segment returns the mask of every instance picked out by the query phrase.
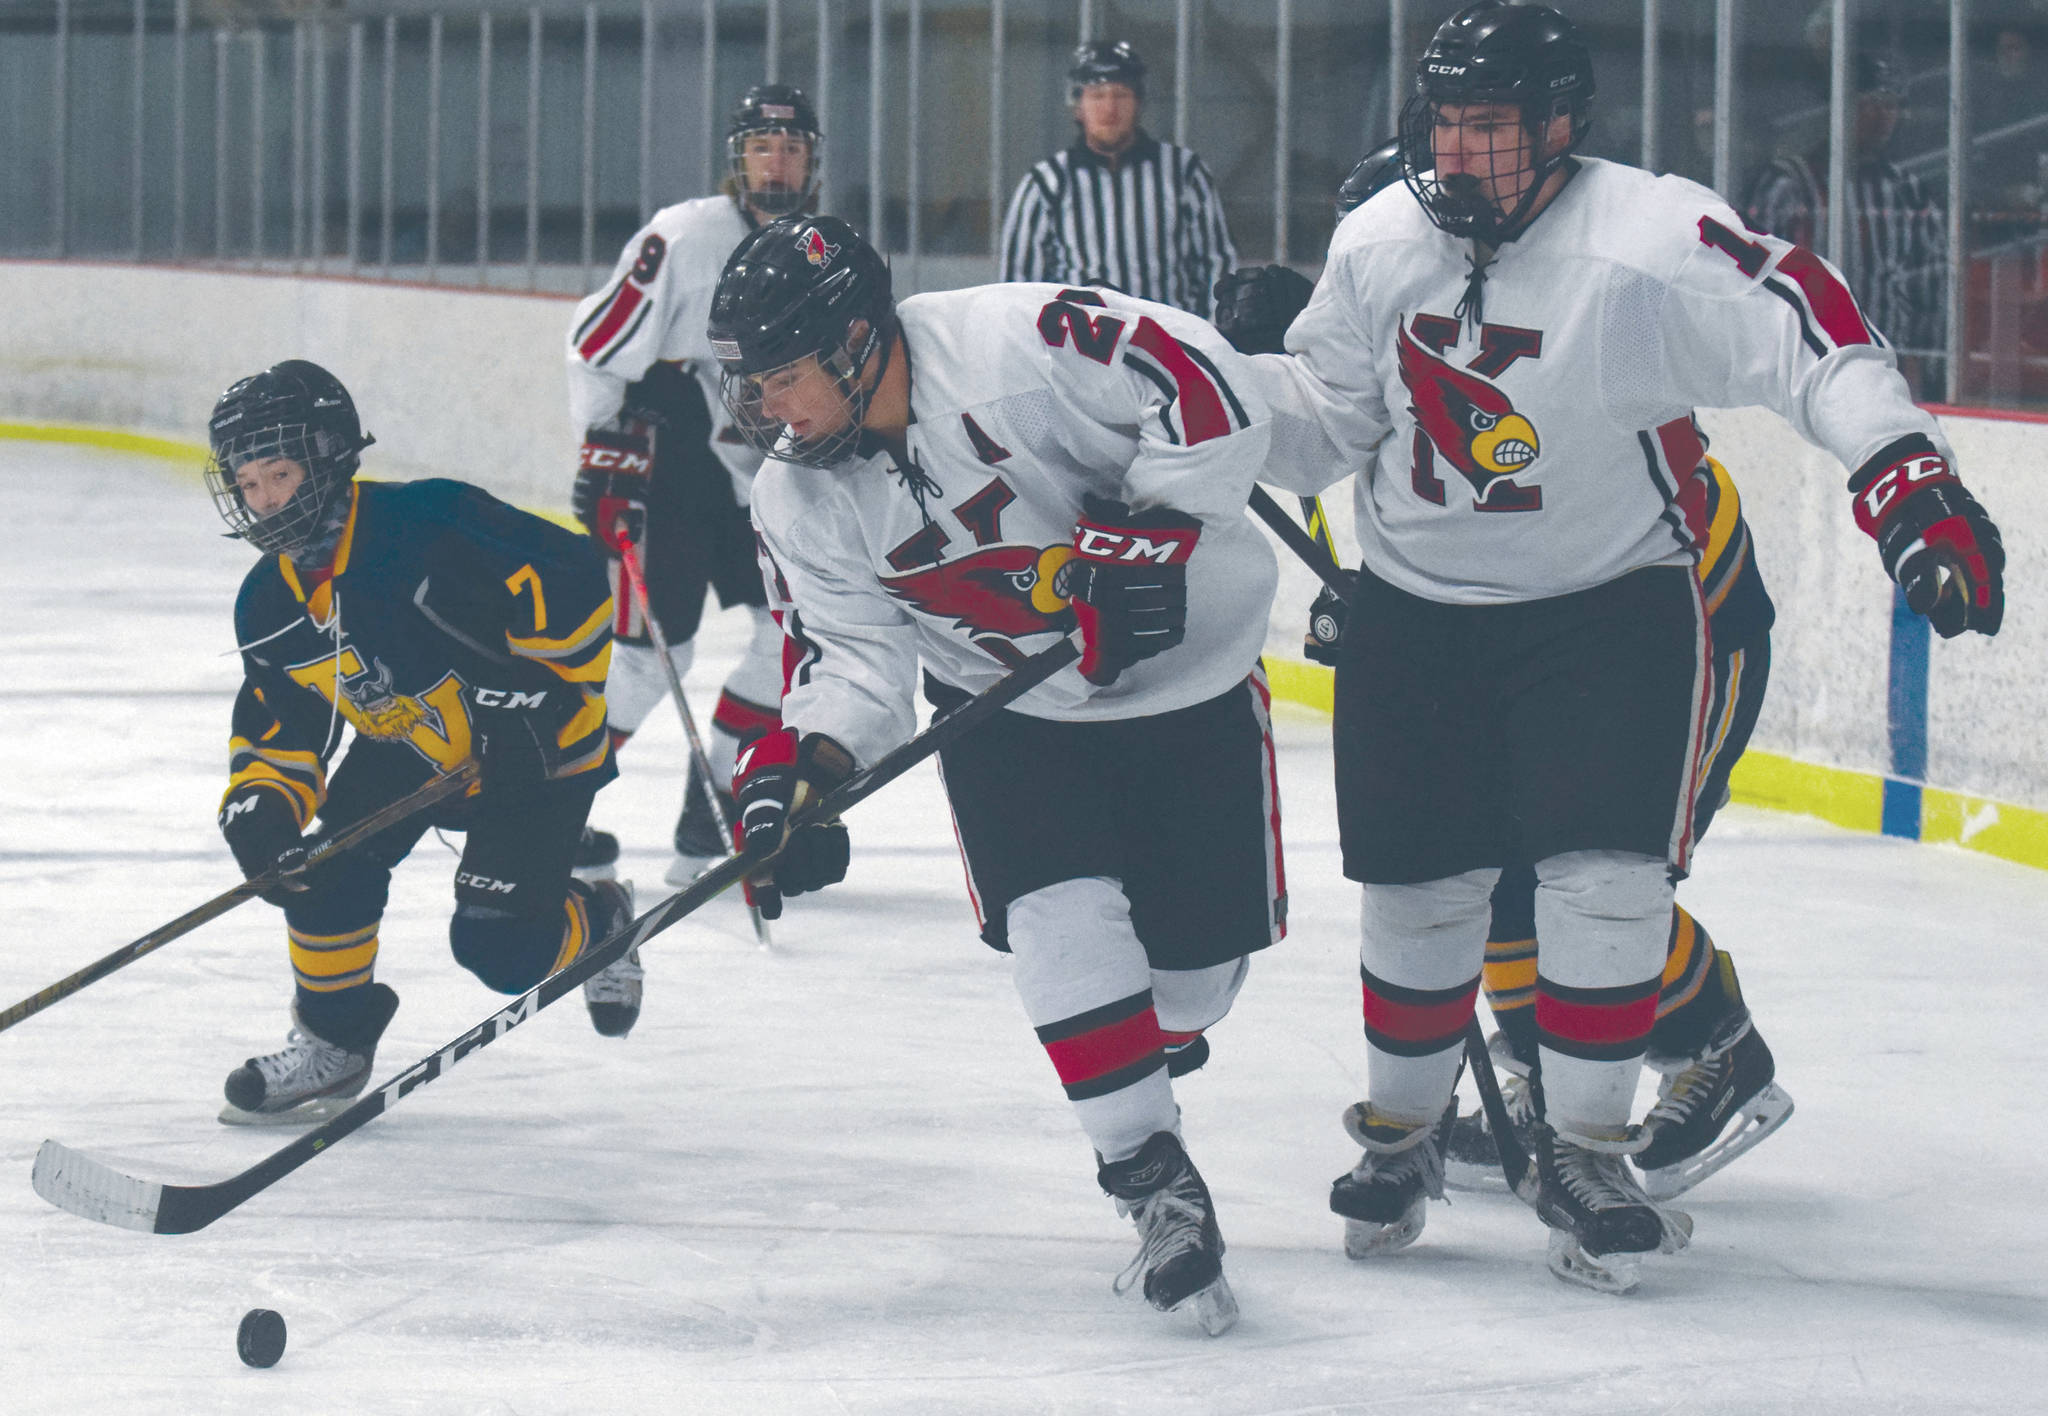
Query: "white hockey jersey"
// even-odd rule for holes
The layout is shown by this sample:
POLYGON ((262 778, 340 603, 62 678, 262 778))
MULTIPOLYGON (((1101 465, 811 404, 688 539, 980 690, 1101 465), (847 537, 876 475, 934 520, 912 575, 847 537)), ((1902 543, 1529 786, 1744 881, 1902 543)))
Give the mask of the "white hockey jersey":
POLYGON ((919 295, 898 306, 910 362, 909 477, 882 451, 827 471, 768 460, 754 487, 753 509, 771 601, 786 631, 784 721, 802 733, 825 732, 868 765, 914 732, 919 662, 940 681, 975 694, 1073 627, 1056 575, 1069 556, 1084 493, 1189 513, 1203 525, 1187 567, 1189 608, 1185 642, 1097 687, 1067 670, 1018 700, 1013 711, 1060 721, 1124 719, 1179 709, 1221 694, 1252 672, 1261 650, 1278 573, 1274 554, 1245 507, 1269 444, 1264 406, 1235 386, 1244 362, 1206 322, 1164 305, 1114 294, 1025 282, 919 295))
POLYGON ((578 431, 609 422, 619 413, 627 388, 657 361, 681 362, 703 388, 714 421, 711 445, 734 476, 741 502, 761 459, 732 429, 722 401, 718 368, 706 331, 713 295, 725 262, 751 228, 734 200, 719 194, 664 207, 627 243, 606 285, 578 304, 567 341, 571 419, 578 431))
POLYGON ((1851 469, 1900 436, 1920 432, 1948 451, 1933 418, 1913 405, 1888 343, 1867 324, 1837 272, 1806 249, 1749 230, 1716 194, 1687 180, 1590 158, 1528 230, 1496 253, 1478 289, 1478 318, 1458 316, 1472 275, 1472 244, 1437 230, 1404 185, 1387 188, 1341 222, 1315 293, 1286 336, 1290 356, 1258 356, 1253 377, 1273 410, 1275 455, 1264 479, 1308 494, 1362 467, 1353 492, 1364 565, 1396 587, 1436 601, 1477 604, 1535 599, 1580 590, 1645 566, 1691 562, 1696 550, 1675 500, 1703 454, 1691 417, 1695 407, 1767 406, 1851 469))

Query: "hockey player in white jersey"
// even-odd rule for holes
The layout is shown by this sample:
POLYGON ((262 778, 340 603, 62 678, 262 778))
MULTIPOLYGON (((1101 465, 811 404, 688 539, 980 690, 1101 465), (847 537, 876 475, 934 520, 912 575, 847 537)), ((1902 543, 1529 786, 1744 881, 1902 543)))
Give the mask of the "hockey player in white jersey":
MULTIPOLYGON (((664 207, 627 243, 606 286, 578 304, 567 345, 572 420, 586 432, 571 501, 579 521, 611 550, 617 619, 610 701, 614 746, 622 745, 669 693, 668 679, 619 560, 621 534, 637 547, 649 602, 668 643, 678 679, 690 668, 707 590, 728 607, 744 606, 754 622, 750 645, 723 685, 705 745, 716 785, 722 791, 739 745, 777 727, 780 638, 765 607, 745 505, 760 455, 734 434, 719 399, 717 366, 703 335, 714 286, 728 256, 751 229, 805 207, 816 191, 821 137, 815 113, 801 89, 766 83, 749 89, 729 118, 726 141, 731 174, 721 193, 664 207)), ((694 762, 675 832, 669 884, 686 884, 726 846, 694 762)), ((619 847, 608 833, 586 831, 578 874, 607 875, 619 847)))
POLYGON ((1559 1276, 1617 1292, 1634 1285, 1640 1254, 1682 1247, 1691 1221, 1650 1201, 1623 1163, 1652 1139, 1629 1121, 1672 919, 1672 875, 1687 866, 1710 643, 1694 561, 1700 550, 1678 499, 1703 459, 1694 407, 1766 405, 1850 468, 1851 510, 1910 604, 1946 636, 2000 627, 2003 556, 1996 528, 1957 478, 1939 426, 1911 401, 1889 345, 1866 321, 1834 269, 1805 249, 1750 232, 1712 191, 1613 163, 1573 157, 1590 121, 1591 58, 1568 20, 1549 7, 1483 1, 1452 15, 1425 50, 1401 129, 1405 184, 1382 191, 1341 223, 1315 294, 1286 337, 1289 354, 1253 360, 1274 420, 1273 480, 1309 493, 1353 469, 1362 569, 1337 668, 1335 746, 1345 872, 1363 884, 1362 947, 1370 1094, 1346 1116, 1364 1156, 1333 1188, 1332 1208, 1347 1219, 1347 1251, 1360 1258, 1412 1243, 1441 1184, 1440 1137, 1479 980, 1494 880, 1509 859, 1536 862, 1539 1208, 1559 1276))
MULTIPOLYGON (((941 714, 993 685, 1026 656, 1079 628, 1085 647, 1076 672, 1055 676, 940 755, 982 940, 1011 954, 1023 1006, 1098 1156, 1098 1181, 1139 1228, 1142 1248, 1118 1283, 1166 1311, 1189 1305, 1212 1335, 1235 1321, 1213 1202, 1183 1143, 1171 1079, 1207 1058, 1205 1031, 1228 1011, 1253 954, 1283 934, 1284 893, 1267 692, 1258 660, 1278 566, 1244 506, 1269 444, 1263 405, 1240 394, 1229 371, 1245 362, 1204 322, 1160 304, 1093 290, 1015 283, 892 300, 887 265, 844 221, 780 221, 743 244, 720 282, 710 328, 736 425, 769 454, 752 503, 770 590, 788 640, 783 729, 742 751, 735 783, 748 844, 782 842, 801 806, 912 734, 918 685, 941 714)), ((841 879, 848 859, 843 826, 799 823, 774 871, 751 886, 766 916, 790 895, 841 879)))

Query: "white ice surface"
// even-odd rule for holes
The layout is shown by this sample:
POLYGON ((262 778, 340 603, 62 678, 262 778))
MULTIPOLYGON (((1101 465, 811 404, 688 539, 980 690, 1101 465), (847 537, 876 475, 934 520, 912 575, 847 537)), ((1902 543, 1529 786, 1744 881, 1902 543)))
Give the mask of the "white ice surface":
MULTIPOLYGON (((1096 1412, 2006 1412, 2041 1409, 2048 1386, 2048 1243, 2039 1202, 2047 875, 1957 851, 1913 846, 1736 808, 1716 828, 1682 897, 1731 951, 1799 1111, 1778 1136, 1688 1198, 1698 1238, 1623 1300, 1567 1289, 1544 1270, 1541 1226, 1510 1199, 1457 1196, 1411 1251, 1367 1266, 1344 1259, 1326 1188, 1355 1158, 1337 1117, 1362 1091, 1354 889, 1338 876, 1326 724, 1304 715, 1279 722, 1292 934, 1259 960, 1206 1070, 1180 1084, 1188 1140, 1216 1195, 1244 1323, 1214 1342, 1109 1292, 1135 1241, 1093 1184, 1092 1160, 1010 990, 1007 962, 976 942, 937 780, 922 770, 859 809, 847 884, 793 905, 764 956, 736 903, 721 899, 649 947, 647 1010, 628 1041, 599 1039, 572 998, 486 1049, 208 1230, 177 1239, 104 1228, 47 1207, 28 1187, 32 1155, 49 1135, 150 1178, 195 1183, 240 1171, 289 1138, 214 1122, 226 1070, 281 1041, 289 990, 280 919, 262 903, 235 912, 0 1035, 0 1412, 13 1413, 1096 1412), (291 1344, 277 1369, 245 1370, 233 1355, 236 1320, 259 1305, 285 1314, 291 1344)), ((248 554, 221 529, 197 480, 108 453, 0 443, 0 928, 3 1007, 224 889, 236 876, 213 826, 233 683, 229 606, 248 554)), ((446 952, 452 856, 430 836, 398 873, 378 971, 405 999, 379 1053, 379 1078, 450 1040, 499 1006, 446 952)), ((657 715, 597 807, 645 889, 657 887, 681 780, 681 729, 657 715)), ((708 627, 692 686, 702 709, 738 641, 730 616, 708 627)))

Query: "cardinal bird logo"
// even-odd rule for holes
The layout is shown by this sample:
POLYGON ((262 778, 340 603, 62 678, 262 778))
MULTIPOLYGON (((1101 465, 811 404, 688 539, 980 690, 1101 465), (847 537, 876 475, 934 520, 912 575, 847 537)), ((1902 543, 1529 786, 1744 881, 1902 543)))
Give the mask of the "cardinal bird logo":
POLYGON ((1404 328, 1399 331, 1398 355, 1399 371, 1413 401, 1410 410, 1438 453, 1469 481, 1482 505, 1497 482, 1529 468, 1540 452, 1537 430, 1495 385, 1474 373, 1456 368, 1430 353, 1404 328))
POLYGON ((826 242, 819 230, 812 228, 807 234, 804 246, 806 258, 810 264, 822 268, 828 268, 841 249, 840 245, 826 242))
POLYGON ((949 621, 951 628, 965 630, 976 645, 1006 664, 1022 660, 1012 641, 1046 633, 1063 633, 1071 629, 1072 619, 1060 572, 1074 554, 1072 546, 999 545, 982 548, 960 558, 881 580, 888 593, 923 614, 949 621))

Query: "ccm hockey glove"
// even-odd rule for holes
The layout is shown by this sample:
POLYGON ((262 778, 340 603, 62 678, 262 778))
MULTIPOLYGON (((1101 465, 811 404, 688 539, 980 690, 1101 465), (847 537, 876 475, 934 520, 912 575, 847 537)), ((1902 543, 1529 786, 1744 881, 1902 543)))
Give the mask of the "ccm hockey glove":
POLYGON ((1184 640, 1187 615, 1186 563, 1201 533, 1198 519, 1165 507, 1133 513, 1125 503, 1087 494, 1074 533, 1075 556, 1063 569, 1066 590, 1083 636, 1084 648, 1078 667, 1083 676, 1100 687, 1112 684, 1124 669, 1175 647, 1184 640))
POLYGON ((800 895, 843 880, 850 861, 850 841, 841 821, 818 822, 805 819, 806 810, 852 775, 855 763, 846 749, 827 735, 812 733, 799 740, 792 728, 784 727, 755 739, 739 752, 733 782, 738 815, 734 828, 736 850, 761 854, 782 847, 782 854, 767 866, 748 874, 744 882, 745 898, 769 921, 780 917, 782 897, 800 895))
MULTIPOLYGON (((219 827, 245 879, 254 879, 274 870, 288 870, 300 866, 317 838, 302 837, 294 811, 278 791, 259 785, 249 785, 224 800, 219 816, 219 827)), ((304 891, 309 884, 303 876, 281 881, 261 897, 273 904, 282 904, 286 893, 304 891)))
POLYGON ((1285 265, 1240 268, 1219 279, 1214 286, 1215 312, 1214 324, 1236 350, 1242 354, 1283 353, 1285 333, 1310 298, 1315 286, 1305 277, 1285 265))
MULTIPOLYGON (((1336 666, 1346 619, 1346 599, 1341 598, 1326 585, 1320 590, 1311 607, 1308 628, 1303 641, 1303 655, 1312 662, 1332 667, 1336 666)), ((1356 571, 1341 570, 1337 573, 1353 588, 1356 584, 1356 571)))
POLYGON ((1868 460, 1848 481, 1858 526, 1875 539, 1885 570, 1903 590, 1909 609, 1927 617, 1941 637, 1952 638, 1970 629, 1991 637, 2000 629, 2004 606, 2002 576, 2005 558, 1998 529, 1927 437, 1915 434, 1894 441, 1868 460))
POLYGON ((652 456, 651 437, 645 425, 635 420, 620 431, 590 429, 582 446, 580 463, 572 489, 572 511, 589 533, 616 554, 621 551, 621 535, 638 545, 644 534, 652 456))

